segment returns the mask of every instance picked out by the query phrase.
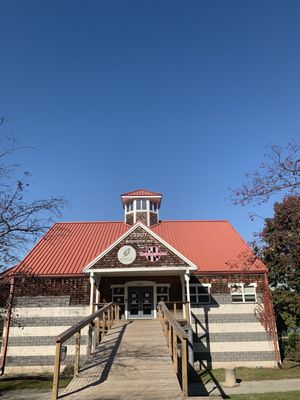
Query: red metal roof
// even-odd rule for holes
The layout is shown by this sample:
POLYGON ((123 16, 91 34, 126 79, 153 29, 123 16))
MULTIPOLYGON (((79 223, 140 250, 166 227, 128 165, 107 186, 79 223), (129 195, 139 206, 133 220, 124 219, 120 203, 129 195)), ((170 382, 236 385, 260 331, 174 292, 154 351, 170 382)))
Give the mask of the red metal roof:
POLYGON ((250 248, 228 221, 164 221, 152 227, 152 230, 198 266, 198 272, 234 272, 248 269, 252 271, 268 271, 263 263, 254 256, 250 248))
POLYGON ((121 197, 126 196, 131 196, 135 197, 144 196, 150 196, 161 197, 163 196, 159 193, 154 192, 144 189, 139 189, 137 190, 125 193, 122 194, 121 197))
MULTIPOLYGON (((128 230, 130 226, 122 222, 72 222, 68 223, 56 223, 25 258, 18 267, 26 267, 30 273, 40 275, 59 275, 80 274, 87 265, 128 230)), ((198 273, 236 272, 244 268, 242 262, 246 252, 249 256, 250 249, 239 235, 227 221, 163 221, 150 229, 198 266, 198 273)), ((266 271, 266 267, 257 259, 249 270, 254 271, 266 271)))

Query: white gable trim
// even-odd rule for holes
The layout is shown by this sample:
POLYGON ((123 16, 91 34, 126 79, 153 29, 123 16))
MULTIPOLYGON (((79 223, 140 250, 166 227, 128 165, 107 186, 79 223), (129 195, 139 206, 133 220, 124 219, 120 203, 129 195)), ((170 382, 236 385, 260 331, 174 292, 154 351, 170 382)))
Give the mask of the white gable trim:
MULTIPOLYGON (((97 262, 102 258, 123 240, 139 227, 143 229, 150 235, 156 239, 171 251, 188 264, 192 268, 182 267, 184 269, 198 270, 198 267, 182 254, 150 229, 142 223, 138 222, 131 228, 121 236, 111 245, 93 260, 83 269, 83 272, 89 272, 90 268, 97 262)), ((159 270, 163 269, 159 266, 159 270)), ((106 271, 108 270, 110 269, 106 269, 106 271)))

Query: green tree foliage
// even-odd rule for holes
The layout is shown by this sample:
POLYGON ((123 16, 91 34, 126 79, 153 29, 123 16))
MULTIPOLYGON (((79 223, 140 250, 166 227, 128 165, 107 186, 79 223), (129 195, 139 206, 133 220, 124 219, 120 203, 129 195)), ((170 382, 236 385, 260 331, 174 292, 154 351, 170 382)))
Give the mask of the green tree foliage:
POLYGON ((261 238, 263 241, 261 252, 262 257, 269 270, 269 283, 271 288, 274 306, 277 318, 277 326, 280 334, 285 332, 289 329, 294 329, 298 327, 300 323, 300 195, 286 196, 281 203, 275 203, 274 208, 274 218, 266 218, 264 228, 261 234, 261 238))

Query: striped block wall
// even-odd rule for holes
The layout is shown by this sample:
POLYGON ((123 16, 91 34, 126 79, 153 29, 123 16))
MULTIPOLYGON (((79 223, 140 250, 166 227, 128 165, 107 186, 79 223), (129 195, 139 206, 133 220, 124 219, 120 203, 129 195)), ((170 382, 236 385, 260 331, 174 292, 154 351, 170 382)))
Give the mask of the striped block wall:
POLYGON ((273 339, 271 341, 264 328, 256 318, 254 312, 256 304, 238 303, 231 303, 231 299, 230 295, 222 294, 214 294, 217 305, 212 305, 192 307, 192 324, 195 335, 194 350, 195 356, 195 360, 201 360, 208 368, 250 367, 276 367, 273 339))
MULTIPOLYGON (((17 298, 17 303, 13 311, 10 328, 7 354, 5 372, 9 374, 30 373, 53 373, 54 358, 55 350, 55 337, 82 319, 89 314, 89 306, 84 305, 72 306, 68 305, 69 301, 68 296, 54 296, 44 297, 23 298, 17 298)), ((72 362, 75 351, 75 338, 73 337, 63 344, 67 345, 67 358, 62 363, 62 367, 72 362)), ((87 335, 87 327, 81 331, 82 335, 81 339, 81 354, 83 359, 86 353, 87 335)))

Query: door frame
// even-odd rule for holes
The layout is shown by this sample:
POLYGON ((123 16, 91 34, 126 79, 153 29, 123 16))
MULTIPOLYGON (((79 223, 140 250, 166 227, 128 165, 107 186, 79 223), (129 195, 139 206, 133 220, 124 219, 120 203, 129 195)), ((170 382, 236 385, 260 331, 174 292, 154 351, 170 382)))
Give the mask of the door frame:
POLYGON ((124 286, 125 286, 125 292, 124 290, 125 297, 124 302, 125 300, 125 319, 152 319, 156 318, 156 301, 157 295, 156 286, 156 282, 152 281, 142 281, 138 280, 140 281, 134 281, 126 282, 124 286), (142 316, 144 317, 136 316, 138 317, 129 316, 128 303, 128 287, 152 287, 153 289, 153 316, 142 316))
POLYGON ((128 299, 127 303, 128 309, 128 318, 131 319, 153 319, 154 317, 155 302, 154 295, 154 288, 151 284, 151 286, 138 286, 134 285, 136 286, 128 286, 128 299), (131 308, 129 303, 130 301, 130 292, 135 292, 139 293, 138 296, 139 297, 138 312, 137 314, 132 314, 131 312, 131 308), (144 309, 143 305, 144 297, 145 290, 146 290, 151 293, 151 297, 150 308, 148 305, 148 310, 149 314, 144 314, 144 309))

